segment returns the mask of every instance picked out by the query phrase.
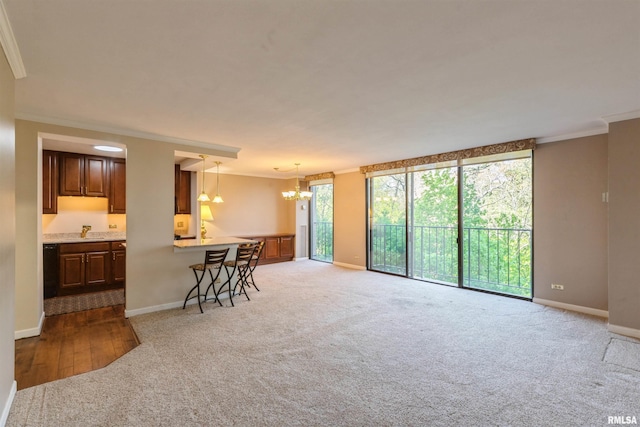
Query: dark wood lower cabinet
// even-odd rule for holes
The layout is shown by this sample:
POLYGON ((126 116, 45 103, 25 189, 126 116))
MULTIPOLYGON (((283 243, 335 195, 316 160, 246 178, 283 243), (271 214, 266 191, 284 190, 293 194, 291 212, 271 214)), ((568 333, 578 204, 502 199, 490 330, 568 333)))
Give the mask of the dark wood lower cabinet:
POLYGON ((110 289, 123 288, 125 280, 125 263, 126 253, 123 247, 112 251, 112 246, 121 242, 99 242, 97 243, 72 243, 59 245, 59 286, 57 296, 80 294, 110 289))
POLYGON ((276 235, 268 235, 244 237, 244 238, 259 241, 264 241, 265 245, 260 258, 260 263, 265 264, 289 261, 293 260, 295 253, 295 234, 278 234, 276 235))
POLYGON ((126 271, 126 250, 123 242, 112 242, 111 245, 112 262, 112 266, 111 271, 112 271, 111 282, 114 284, 119 284, 123 287, 125 283, 126 271))

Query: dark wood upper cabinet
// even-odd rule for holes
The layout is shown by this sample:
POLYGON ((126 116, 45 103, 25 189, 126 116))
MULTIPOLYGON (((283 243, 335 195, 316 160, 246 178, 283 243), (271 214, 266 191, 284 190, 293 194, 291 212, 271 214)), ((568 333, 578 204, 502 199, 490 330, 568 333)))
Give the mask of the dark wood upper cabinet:
POLYGON ((43 164, 42 167, 42 178, 43 214, 57 214, 58 179, 58 153, 54 151, 43 150, 42 155, 43 164))
POLYGON ((72 153, 59 153, 59 195, 64 196, 81 196, 104 197, 108 197, 108 171, 109 159, 104 157, 95 156, 72 153))
POLYGON ((108 175, 109 159, 107 158, 95 156, 85 156, 84 164, 85 174, 85 196, 102 197, 108 197, 108 175))
POLYGON ((191 172, 187 171, 183 171, 180 169, 180 165, 175 165, 175 214, 191 214, 191 172))
POLYGON ((110 174, 109 185, 110 188, 109 193, 109 213, 114 214, 122 214, 126 213, 126 159, 110 159, 110 165, 109 170, 110 174))
POLYGON ((59 153, 59 173, 60 179, 59 194, 63 196, 84 196, 84 155, 69 153, 59 153))

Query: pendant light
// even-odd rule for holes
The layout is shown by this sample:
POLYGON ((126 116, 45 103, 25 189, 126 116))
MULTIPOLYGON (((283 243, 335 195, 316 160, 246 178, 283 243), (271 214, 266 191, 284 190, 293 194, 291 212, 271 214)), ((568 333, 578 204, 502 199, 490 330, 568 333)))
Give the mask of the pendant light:
POLYGON ((219 193, 219 165, 221 164, 220 160, 215 162, 217 169, 217 175, 216 190, 216 194, 213 200, 211 201, 214 203, 223 203, 223 200, 219 193))
POLYGON ((300 191, 300 188, 298 175, 298 171, 300 163, 295 163, 296 169, 296 184, 294 190, 286 191, 282 192, 283 197, 287 200, 293 200, 297 201, 302 200, 310 200, 313 193, 309 191, 300 191))
POLYGON ((199 157, 202 158, 203 163, 202 172, 202 191, 198 197, 197 200, 200 202, 209 202, 210 200, 209 196, 205 193, 205 161, 206 155, 201 154, 199 157))

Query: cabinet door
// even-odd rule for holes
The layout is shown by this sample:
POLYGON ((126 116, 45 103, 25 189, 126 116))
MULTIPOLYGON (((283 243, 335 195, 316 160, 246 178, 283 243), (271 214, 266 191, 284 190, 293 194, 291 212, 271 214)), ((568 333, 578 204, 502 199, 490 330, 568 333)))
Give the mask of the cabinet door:
POLYGON ((277 237, 265 237, 265 246, 263 250, 265 254, 265 259, 280 258, 280 239, 277 237))
POLYGON ((83 195, 95 197, 108 197, 108 159, 103 157, 93 156, 85 156, 84 165, 84 185, 85 187, 83 195))
POLYGON ((80 154, 70 153, 60 153, 59 162, 59 194, 62 196, 80 196, 84 195, 84 156, 80 154))
POLYGON ((191 172, 180 170, 180 165, 175 165, 175 214, 191 214, 191 172))
POLYGON ((85 253, 70 253, 68 254, 61 254, 59 258, 59 270, 60 278, 59 282, 60 290, 60 294, 64 295, 66 289, 67 291, 84 286, 85 280, 85 253))
POLYGON ((109 257, 109 251, 102 251, 98 252, 86 252, 86 280, 85 282, 86 286, 94 286, 109 284, 110 274, 110 269, 111 261, 109 257))
POLYGON ((111 254, 112 259, 111 272, 111 284, 114 285, 124 286, 125 282, 126 270, 126 250, 124 244, 126 242, 122 241, 120 242, 111 242, 111 254))
POLYGON ((111 159, 110 164, 110 178, 109 213, 116 214, 122 214, 126 213, 126 160, 122 159, 111 159))
POLYGON ((58 178, 58 157, 57 152, 45 150, 41 153, 43 158, 42 173, 43 181, 42 185, 43 207, 43 214, 57 214, 58 178))
POLYGON ((280 238, 280 256, 284 258, 293 258, 294 254, 294 236, 284 236, 280 238))

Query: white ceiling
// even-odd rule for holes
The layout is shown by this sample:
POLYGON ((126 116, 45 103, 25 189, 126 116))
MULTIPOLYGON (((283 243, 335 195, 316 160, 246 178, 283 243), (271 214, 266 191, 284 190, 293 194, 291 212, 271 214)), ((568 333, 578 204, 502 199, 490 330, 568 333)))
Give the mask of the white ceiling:
POLYGON ((327 171, 348 171, 364 165, 525 138, 604 133, 607 115, 640 115, 640 0, 490 0, 486 1, 400 0, 117 0, 4 0, 28 76, 16 82, 16 117, 132 134, 144 134, 240 148, 237 159, 222 165, 221 172, 280 177, 272 168, 290 169, 299 161, 301 175, 327 171))

